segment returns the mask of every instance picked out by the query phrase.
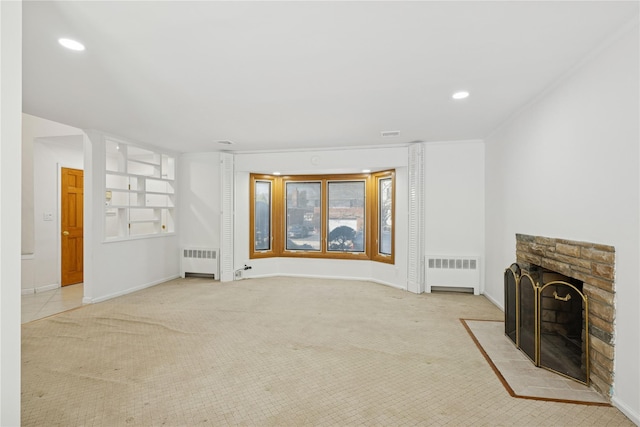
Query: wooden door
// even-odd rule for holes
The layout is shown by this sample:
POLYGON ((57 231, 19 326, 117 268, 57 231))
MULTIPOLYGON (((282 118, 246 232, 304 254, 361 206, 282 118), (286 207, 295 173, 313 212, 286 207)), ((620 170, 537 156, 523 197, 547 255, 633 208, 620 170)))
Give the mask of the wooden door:
POLYGON ((62 234, 61 239, 61 286, 69 285, 83 282, 83 194, 84 190, 83 177, 83 171, 81 170, 66 168, 62 168, 61 173, 61 230, 62 234))

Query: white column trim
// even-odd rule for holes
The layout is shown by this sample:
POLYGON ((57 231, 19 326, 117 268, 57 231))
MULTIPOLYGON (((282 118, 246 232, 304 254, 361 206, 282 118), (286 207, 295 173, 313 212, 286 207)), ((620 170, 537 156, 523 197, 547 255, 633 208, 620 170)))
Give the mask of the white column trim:
POLYGON ((220 168, 221 219, 220 244, 220 280, 224 282, 234 280, 234 216, 235 212, 234 205, 234 158, 233 154, 227 153, 221 153, 220 158, 221 167, 220 168))
POLYGON ((424 293, 424 210, 424 177, 425 151, 423 143, 417 143, 409 146, 408 154, 409 158, 408 167, 408 182, 409 212, 408 224, 409 228, 408 251, 407 274, 407 290, 417 293, 424 293))

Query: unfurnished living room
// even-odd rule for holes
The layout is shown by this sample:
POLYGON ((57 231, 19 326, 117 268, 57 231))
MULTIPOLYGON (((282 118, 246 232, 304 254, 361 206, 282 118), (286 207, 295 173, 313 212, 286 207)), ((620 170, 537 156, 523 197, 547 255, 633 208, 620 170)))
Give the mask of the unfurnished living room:
POLYGON ((640 4, 636 1, 359 1, 355 2, 95 1, 0 1, 0 426, 438 425, 640 426, 640 4))

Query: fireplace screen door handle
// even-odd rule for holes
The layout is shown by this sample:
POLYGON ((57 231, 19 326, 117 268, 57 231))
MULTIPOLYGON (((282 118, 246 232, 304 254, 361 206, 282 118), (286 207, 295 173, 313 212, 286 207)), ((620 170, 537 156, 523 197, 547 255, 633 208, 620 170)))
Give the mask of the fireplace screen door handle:
POLYGON ((571 299, 571 294, 568 294, 564 297, 560 297, 555 290, 553 295, 556 300, 564 301, 565 302, 571 299))

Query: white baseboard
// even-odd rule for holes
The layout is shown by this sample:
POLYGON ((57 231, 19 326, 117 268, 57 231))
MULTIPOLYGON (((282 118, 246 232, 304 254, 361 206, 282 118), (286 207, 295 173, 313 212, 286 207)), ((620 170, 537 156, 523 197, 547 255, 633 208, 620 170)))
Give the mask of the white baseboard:
POLYGON ((296 277, 303 278, 322 279, 341 280, 345 280, 362 281, 371 282, 403 290, 407 288, 400 285, 375 279, 366 277, 357 277, 339 276, 317 275, 294 274, 282 273, 275 273, 273 274, 253 275, 249 277, 244 277, 238 280, 257 278, 284 277, 296 277))
MULTIPOLYGON (((346 280, 363 281, 371 282, 379 284, 414 293, 418 293, 409 290, 407 285, 403 286, 399 284, 384 281, 372 278, 364 277, 331 276, 323 275, 309 275, 299 274, 277 273, 267 274, 247 276, 237 280, 242 280, 254 278, 284 277, 299 277, 303 278, 326 279, 346 280)), ((480 295, 483 295, 499 308, 503 311, 502 306, 495 301, 495 300, 483 293, 480 295)))
POLYGON ((263 274, 246 276, 239 280, 248 279, 259 278, 282 277, 297 277, 301 278, 324 279, 350 280, 359 281, 372 281, 368 278, 350 277, 337 276, 315 275, 302 274, 280 273, 273 273, 271 274, 263 274))
POLYGON ((634 423, 638 426, 640 426, 640 414, 631 409, 628 405, 618 399, 614 396, 611 400, 612 404, 617 408, 634 423))
POLYGON ((60 288, 60 284, 55 283, 54 284, 44 285, 32 288, 22 288, 21 291, 21 295, 29 295, 35 293, 39 293, 54 290, 60 288))
POLYGON ((496 306, 502 311, 504 312, 504 308, 503 304, 499 302, 489 295, 485 293, 481 294, 486 298, 492 303, 496 306))
POLYGON ((94 298, 84 297, 83 300, 83 304, 99 303, 107 300, 128 294, 150 287, 172 280, 181 277, 177 274, 171 276, 154 281, 150 282, 124 290, 103 296, 94 298))
POLYGON ((407 285, 403 286, 402 286, 398 284, 384 281, 375 279, 362 279, 365 280, 370 281, 379 284, 395 288, 401 290, 408 291, 408 289, 407 285))
POLYGON ((40 286, 35 288, 34 289, 35 293, 39 293, 54 290, 61 287, 60 286, 60 285, 56 283, 53 284, 40 286))

